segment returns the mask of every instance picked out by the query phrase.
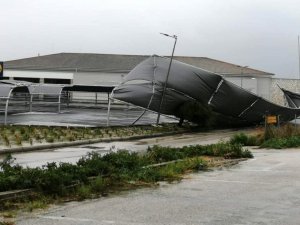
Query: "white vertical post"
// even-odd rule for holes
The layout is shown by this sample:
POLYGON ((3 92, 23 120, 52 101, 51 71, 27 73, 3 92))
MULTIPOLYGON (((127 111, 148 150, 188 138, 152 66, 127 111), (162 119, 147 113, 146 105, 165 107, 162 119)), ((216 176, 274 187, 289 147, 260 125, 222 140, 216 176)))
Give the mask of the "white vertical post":
POLYGON ((32 111, 32 106, 33 98, 33 94, 30 94, 30 106, 29 109, 31 113, 32 111))
POLYGON ((5 119, 4 124, 7 125, 7 117, 8 111, 9 97, 6 101, 5 112, 5 119))
POLYGON ((110 125, 110 112, 111 102, 111 98, 109 98, 108 101, 108 105, 107 118, 107 127, 111 126, 110 125))
POLYGON ((62 112, 61 111, 61 94, 59 94, 58 103, 58 113, 62 112))

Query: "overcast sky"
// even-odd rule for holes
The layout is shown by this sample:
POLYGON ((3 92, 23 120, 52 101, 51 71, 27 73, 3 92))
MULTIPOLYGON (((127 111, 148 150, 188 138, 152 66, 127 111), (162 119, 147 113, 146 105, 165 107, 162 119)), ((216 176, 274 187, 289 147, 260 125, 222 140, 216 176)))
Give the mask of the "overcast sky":
POLYGON ((274 73, 279 77, 298 78, 298 52, 297 39, 300 32, 300 0, 176 0, 41 0, 2 0, 0 7, 1 32, 0 37, 0 60, 8 60, 62 52, 89 53, 98 53, 158 55, 170 55, 173 47, 173 39, 160 35, 159 32, 163 32, 178 35, 178 40, 174 55, 207 57, 254 68, 274 73))

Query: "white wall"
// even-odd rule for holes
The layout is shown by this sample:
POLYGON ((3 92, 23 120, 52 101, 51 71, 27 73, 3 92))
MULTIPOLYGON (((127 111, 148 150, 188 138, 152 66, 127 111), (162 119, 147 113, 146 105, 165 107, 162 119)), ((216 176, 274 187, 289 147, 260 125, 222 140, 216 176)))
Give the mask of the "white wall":
POLYGON ((224 76, 225 79, 249 91, 266 99, 270 100, 271 81, 271 77, 263 77, 253 76, 249 77, 245 76, 246 77, 234 76, 224 76))
POLYGON ((44 78, 53 79, 70 79, 72 80, 74 76, 74 73, 72 72, 65 72, 47 71, 40 71, 22 70, 24 71, 16 70, 10 70, 6 69, 4 72, 4 77, 13 77, 32 78, 41 78, 46 79, 44 78))
POLYGON ((125 74, 117 73, 112 73, 94 72, 78 72, 74 74, 73 83, 73 84, 77 84, 96 85, 104 85, 119 84, 122 80, 122 79, 125 74))
POLYGON ((266 99, 271 100, 271 93, 272 79, 270 78, 258 78, 257 81, 257 94, 262 97, 266 99))
POLYGON ((277 85, 277 84, 282 88, 286 89, 293 92, 300 93, 300 80, 298 79, 288 79, 278 78, 274 78, 273 80, 272 78, 271 96, 271 100, 275 103, 279 104, 280 105, 286 105, 285 102, 284 95, 283 93, 277 85))
MULTIPOLYGON (((73 84, 97 85, 116 85, 122 82, 122 78, 123 78, 125 74, 119 73, 113 73, 93 72, 78 72, 74 74, 73 84)), ((74 92, 73 94, 73 98, 76 99, 95 99, 96 97, 95 93, 86 93, 74 92)), ((98 100, 107 100, 107 94, 105 93, 99 93, 97 96, 98 100)))

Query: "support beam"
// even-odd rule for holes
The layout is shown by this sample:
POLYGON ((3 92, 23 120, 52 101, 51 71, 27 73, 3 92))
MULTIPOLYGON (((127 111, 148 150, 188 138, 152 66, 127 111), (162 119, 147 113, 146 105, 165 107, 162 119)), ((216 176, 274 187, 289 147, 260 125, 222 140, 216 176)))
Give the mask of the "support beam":
POLYGON ((59 94, 58 103, 58 114, 62 113, 61 112, 61 94, 59 94))
POLYGON ((9 93, 6 100, 5 109, 5 113, 4 124, 7 125, 7 121, 8 111, 9 102, 11 95, 11 94, 13 90, 12 88, 9 92, 9 93))
POLYGON ((218 91, 224 81, 223 77, 222 79, 219 83, 216 89, 212 95, 211 96, 208 102, 208 105, 210 105, 213 98, 218 91))
POLYGON ((139 121, 146 112, 147 110, 146 108, 141 115, 132 123, 132 125, 136 125, 134 124, 139 121))
POLYGON ((30 104, 29 111, 32 112, 32 108, 33 98, 33 94, 30 94, 30 104))
POLYGON ((248 107, 239 114, 238 117, 240 117, 252 107, 254 106, 254 103, 255 105, 257 101, 261 99, 259 98, 257 99, 248 107))
POLYGON ((108 105, 107 118, 107 127, 111 126, 110 125, 110 113, 111 103, 111 99, 109 96, 109 98, 108 101, 109 99, 108 105))
POLYGON ((5 108, 5 115, 4 124, 7 125, 7 119, 8 111, 9 97, 6 101, 5 108))

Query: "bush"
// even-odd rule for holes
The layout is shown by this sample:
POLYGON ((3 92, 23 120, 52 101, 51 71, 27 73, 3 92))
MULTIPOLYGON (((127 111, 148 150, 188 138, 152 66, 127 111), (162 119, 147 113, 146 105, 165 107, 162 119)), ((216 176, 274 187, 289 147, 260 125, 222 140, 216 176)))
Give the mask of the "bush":
POLYGON ((275 138, 267 140, 259 147, 266 148, 271 148, 280 149, 285 148, 300 147, 300 137, 298 136, 291 136, 293 137, 283 138, 275 138))
POLYGON ((106 189, 108 184, 107 181, 100 176, 98 176, 95 180, 91 182, 91 190, 96 193, 103 193, 106 189))
POLYGON ((143 155, 134 152, 124 151, 112 152, 103 156, 98 153, 92 152, 81 158, 76 164, 64 163, 49 163, 39 168, 24 168, 18 165, 13 164, 14 158, 9 154, 0 164, 0 191, 5 191, 19 189, 32 188, 46 195, 64 196, 71 194, 75 191, 80 198, 84 198, 89 197, 91 193, 102 193, 113 187, 121 187, 131 182, 155 182, 159 180, 166 180, 179 179, 181 175, 186 171, 204 169, 207 165, 199 157, 204 155, 213 156, 219 156, 227 158, 252 157, 252 153, 247 150, 243 150, 241 144, 232 144, 228 142, 203 146, 199 145, 177 148, 154 146, 143 155), (183 160, 178 162, 158 167, 150 167, 148 165, 180 159, 183 160), (90 179, 96 177, 94 181, 90 179))
POLYGON ((230 143, 233 144, 240 144, 245 146, 246 144, 247 146, 248 140, 248 136, 243 133, 238 133, 240 134, 236 134, 230 139, 230 143))
POLYGON ((249 136, 243 133, 238 133, 240 134, 236 134, 230 139, 230 143, 233 144, 239 144, 245 146, 257 146, 261 144, 263 140, 260 135, 253 135, 249 136))

